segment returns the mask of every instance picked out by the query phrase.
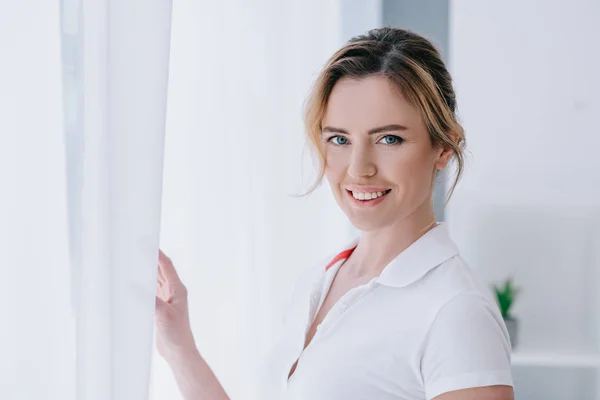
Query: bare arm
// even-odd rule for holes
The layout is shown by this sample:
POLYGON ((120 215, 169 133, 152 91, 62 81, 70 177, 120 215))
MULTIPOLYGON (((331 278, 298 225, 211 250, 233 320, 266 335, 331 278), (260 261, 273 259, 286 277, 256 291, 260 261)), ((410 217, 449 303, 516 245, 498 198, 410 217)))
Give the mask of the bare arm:
POLYGON ((159 258, 155 317, 157 346, 159 352, 169 364, 182 394, 185 400, 229 400, 228 396, 215 375, 198 351, 190 327, 187 296, 187 290, 181 281, 170 259, 160 250, 159 258))
POLYGON ((171 368, 179 388, 185 400, 230 400, 228 396, 215 375, 198 351, 194 347, 193 351, 188 352, 181 356, 175 356, 165 357, 171 368))

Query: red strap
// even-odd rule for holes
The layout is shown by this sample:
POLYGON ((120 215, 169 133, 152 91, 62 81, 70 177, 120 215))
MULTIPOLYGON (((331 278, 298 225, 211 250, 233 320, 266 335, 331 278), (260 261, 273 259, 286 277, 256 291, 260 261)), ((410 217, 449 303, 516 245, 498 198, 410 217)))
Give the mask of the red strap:
POLYGON ((356 247, 355 245, 355 247, 345 250, 340 253, 325 267, 326 271, 340 260, 349 258, 351 254, 352 254, 356 247))

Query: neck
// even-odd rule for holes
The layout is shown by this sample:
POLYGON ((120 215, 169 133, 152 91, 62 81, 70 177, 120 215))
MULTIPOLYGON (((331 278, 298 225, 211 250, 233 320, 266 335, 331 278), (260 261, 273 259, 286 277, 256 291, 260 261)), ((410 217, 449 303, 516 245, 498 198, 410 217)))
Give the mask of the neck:
POLYGON ((384 268, 398 255, 423 235, 437 225, 435 219, 432 202, 425 202, 420 208, 404 218, 379 230, 363 232, 357 246, 349 260, 350 265, 347 271, 351 276, 358 278, 371 278, 379 275, 384 268))

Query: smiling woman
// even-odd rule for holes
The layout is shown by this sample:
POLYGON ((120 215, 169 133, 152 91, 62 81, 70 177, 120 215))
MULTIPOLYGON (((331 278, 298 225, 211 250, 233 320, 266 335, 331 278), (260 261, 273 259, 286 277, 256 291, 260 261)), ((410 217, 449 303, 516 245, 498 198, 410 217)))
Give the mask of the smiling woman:
MULTIPOLYGON (((325 177, 340 208, 362 235, 334 253, 299 280, 286 315, 286 325, 264 368, 264 399, 307 399, 450 400, 454 399, 511 400, 513 396, 508 333, 498 309, 485 286, 462 259, 445 226, 435 221, 432 194, 435 177, 454 157, 459 167, 451 193, 462 173, 465 138, 455 113, 455 97, 450 77, 436 49, 426 39, 406 30, 383 28, 355 38, 332 56, 317 80, 306 107, 306 125, 308 137, 320 158, 320 176, 313 189, 325 177)), ((228 398, 222 387, 194 347, 187 318, 186 293, 169 260, 163 257, 159 286, 169 290, 160 292, 157 304, 161 352, 170 362, 188 398, 228 398)))
MULTIPOLYGON (((424 132, 433 147, 446 149, 455 157, 457 164, 457 173, 449 194, 449 198, 462 174, 464 165, 463 152, 466 143, 463 130, 456 117, 456 101, 451 78, 437 50, 424 38, 404 30, 392 29, 380 29, 350 40, 348 44, 333 55, 317 80, 307 104, 305 118, 308 138, 319 157, 320 175, 312 189, 316 187, 325 174, 326 157, 323 136, 328 133, 351 134, 345 127, 332 124, 332 118, 348 122, 361 123, 368 135, 388 133, 377 137, 387 144, 399 144, 406 140, 402 134, 409 129, 424 132), (370 115, 371 121, 356 121, 345 117, 370 115), (393 104, 384 104, 380 95, 384 93, 393 100, 393 104), (388 122, 383 126, 363 126, 368 122, 388 122), (395 121, 405 120, 413 125, 395 121), (378 78, 379 83, 372 82, 374 78, 378 78)), ((337 136, 325 137, 325 144, 333 140, 339 140, 337 136)), ((346 144, 345 140, 335 144, 346 144)))
MULTIPOLYGON (((424 220, 432 218, 426 214, 430 202, 425 200, 432 194, 435 174, 446 166, 453 151, 440 145, 436 146, 419 111, 408 102, 399 90, 395 90, 393 81, 383 73, 365 77, 345 77, 336 83, 329 97, 322 124, 321 140, 326 166, 324 173, 340 206, 358 229, 366 230, 405 218, 421 207, 424 220), (365 213, 365 206, 371 206, 381 204, 377 211, 365 213), (385 196, 379 197, 377 192, 387 192, 385 196), (372 201, 373 193, 377 196, 376 201, 372 201)), ((439 136, 452 134, 444 132, 439 136)))
POLYGON ((317 281, 320 304, 306 323, 305 349, 291 368, 285 388, 297 398, 355 398, 450 399, 454 398, 511 399, 510 346, 503 323, 494 304, 460 257, 454 244, 434 218, 432 194, 436 175, 454 158, 457 164, 457 173, 449 195, 453 192, 463 171, 464 132, 456 117, 456 103, 451 78, 438 52, 428 40, 406 30, 383 28, 354 38, 331 58, 317 80, 307 104, 305 118, 308 137, 319 157, 321 173, 315 187, 325 176, 339 206, 362 235, 334 260, 317 281), (372 286, 376 284, 403 289, 387 299, 372 286), (315 386, 315 371, 329 371, 330 382, 315 386), (337 313, 340 303, 344 312, 350 303, 357 303, 342 319, 337 313), (383 322, 364 315, 376 310, 383 322), (469 321, 480 328, 476 335, 467 326, 469 321), (320 344, 319 350, 311 346, 313 339, 320 344), (340 387, 350 376, 352 384, 340 387), (472 356, 481 352, 488 355, 482 358, 472 356), (330 361, 342 357, 346 362, 330 361), (354 365, 352 373, 346 365, 354 365))

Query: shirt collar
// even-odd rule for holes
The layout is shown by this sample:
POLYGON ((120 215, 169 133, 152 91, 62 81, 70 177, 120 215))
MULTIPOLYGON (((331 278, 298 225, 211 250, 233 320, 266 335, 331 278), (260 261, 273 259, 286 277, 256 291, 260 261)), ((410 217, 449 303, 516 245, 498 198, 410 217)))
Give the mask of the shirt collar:
MULTIPOLYGON (((451 239, 445 223, 439 223, 437 226, 428 231, 392 260, 383 270, 377 280, 379 284, 395 287, 404 287, 419 280, 432 269, 459 254, 457 246, 451 239)), ((348 258, 358 243, 358 238, 356 238, 344 248, 348 249, 340 253, 327 265, 326 269, 328 269, 344 259, 348 258)))

